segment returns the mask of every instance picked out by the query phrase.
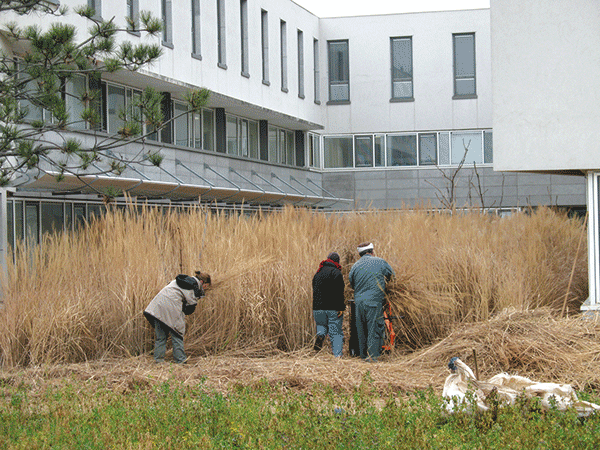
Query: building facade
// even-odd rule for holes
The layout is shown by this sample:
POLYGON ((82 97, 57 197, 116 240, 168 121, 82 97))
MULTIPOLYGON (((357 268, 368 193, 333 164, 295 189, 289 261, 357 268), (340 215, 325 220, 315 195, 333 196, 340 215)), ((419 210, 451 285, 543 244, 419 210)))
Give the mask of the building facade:
MULTIPOLYGON (((548 204, 571 207, 585 206, 585 179, 559 173, 497 172, 496 137, 492 95, 492 34, 489 9, 321 19, 289 0, 128 0, 87 0, 98 16, 126 27, 126 16, 136 20, 141 11, 149 11, 164 22, 160 41, 164 54, 157 62, 137 72, 121 72, 104 76, 94 87, 101 95, 102 126, 89 131, 83 123, 62 133, 86 141, 114 138, 122 124, 122 115, 148 85, 163 93, 163 110, 173 125, 148 137, 143 144, 130 143, 119 148, 120 154, 131 155, 158 151, 165 157, 160 167, 142 163, 129 166, 118 176, 86 177, 81 173, 57 183, 50 167, 40 164, 43 171, 24 173, 0 196, 5 226, 3 250, 25 236, 38 241, 44 232, 73 226, 80 221, 101 212, 103 189, 113 186, 134 197, 165 204, 196 203, 277 206, 286 203, 338 210, 377 208, 472 206, 499 210, 548 204), (211 91, 209 102, 200 113, 187 114, 186 92, 203 87, 211 91)), ((74 14, 55 19, 37 16, 16 16, 6 13, 1 23, 16 20, 20 26, 35 22, 46 28, 54 20, 69 21, 85 34, 90 22, 74 14)), ((90 80, 80 76, 65 88, 76 95, 90 88, 90 80)), ((146 37, 135 33, 122 33, 119 37, 139 44, 146 37)), ((2 37, 3 51, 23 56, 2 37)), ((85 106, 74 100, 68 106, 74 115, 85 106)), ((81 0, 62 0, 62 5, 77 6, 81 0)), ((44 117, 44 111, 31 111, 32 119, 44 117)))
POLYGON ((582 310, 600 310, 600 195, 600 153, 595 135, 591 133, 600 118, 600 80, 596 73, 600 56, 600 1, 574 0, 566 2, 491 0, 492 17, 491 26, 492 33, 493 121, 495 154, 494 170, 536 174, 547 177, 549 187, 552 177, 570 173, 586 179, 587 187, 589 284, 589 297, 582 310))

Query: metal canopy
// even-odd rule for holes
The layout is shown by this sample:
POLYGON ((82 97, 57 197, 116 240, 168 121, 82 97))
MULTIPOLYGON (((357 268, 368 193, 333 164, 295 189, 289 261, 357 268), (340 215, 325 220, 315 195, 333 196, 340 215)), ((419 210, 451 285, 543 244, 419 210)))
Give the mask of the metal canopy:
POLYGON ((111 176, 91 175, 80 175, 64 174, 59 182, 57 177, 60 173, 48 171, 36 179, 19 187, 19 189, 30 191, 50 191, 55 194, 65 195, 82 194, 103 194, 107 188, 116 188, 133 197, 151 198, 155 199, 186 200, 199 199, 206 202, 217 201, 236 203, 249 203, 258 202, 262 204, 280 205, 286 203, 291 203, 299 205, 315 206, 322 202, 349 202, 351 199, 304 195, 300 193, 274 192, 190 184, 111 176))

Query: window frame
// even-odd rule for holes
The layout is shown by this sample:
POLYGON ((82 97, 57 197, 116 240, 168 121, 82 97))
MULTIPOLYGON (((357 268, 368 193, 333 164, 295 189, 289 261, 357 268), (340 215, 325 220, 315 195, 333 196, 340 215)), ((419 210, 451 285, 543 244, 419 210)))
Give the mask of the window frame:
POLYGON ((262 65, 262 83, 265 85, 270 86, 269 75, 269 47, 268 24, 268 13, 265 9, 261 9, 261 43, 262 65))
POLYGON ((248 78, 250 77, 249 70, 249 48, 248 25, 248 0, 240 0, 240 18, 241 58, 241 75, 248 78))
POLYGON ((471 32, 467 33, 452 33, 453 45, 453 80, 454 92, 453 99, 473 99, 477 98, 477 87, 476 64, 476 45, 475 32, 471 32), (473 60, 472 75, 459 75, 460 66, 457 62, 457 38, 463 38, 471 35, 472 39, 472 58, 473 60), (473 79, 473 92, 465 94, 458 94, 456 89, 459 81, 473 79))
POLYGON ((349 39, 342 39, 340 40, 331 40, 327 41, 328 47, 328 69, 329 91, 329 99, 327 103, 328 105, 341 104, 350 104, 350 97, 349 52, 349 39), (342 79, 334 79, 332 57, 332 45, 338 45, 340 44, 345 44, 344 58, 340 72, 344 72, 342 79), (332 97, 332 88, 337 86, 346 86, 347 92, 346 98, 333 100, 332 97))
POLYGON ((281 78, 281 91, 283 92, 288 93, 288 80, 287 47, 287 22, 281 19, 280 22, 280 56, 281 78))
POLYGON ((407 102, 414 101, 414 83, 413 60, 413 55, 412 36, 405 36, 403 37, 391 37, 390 40, 391 76, 391 102, 407 102), (402 77, 394 77, 395 61, 394 43, 399 41, 408 41, 410 48, 409 62, 410 68, 410 76, 402 77), (411 96, 395 96, 395 83, 405 83, 410 81, 410 86, 411 96))
POLYGON ((217 2, 217 66, 225 70, 227 69, 226 58, 226 23, 225 0, 216 0, 217 2))
POLYGON ((201 36, 201 15, 200 0, 191 0, 191 36, 192 48, 191 55, 193 58, 201 60, 202 58, 201 51, 202 53, 201 44, 202 41, 201 36))
POLYGON ((161 0, 161 9, 163 28, 162 35, 161 44, 166 47, 172 49, 174 48, 173 41, 173 32, 172 9, 172 0, 161 0))

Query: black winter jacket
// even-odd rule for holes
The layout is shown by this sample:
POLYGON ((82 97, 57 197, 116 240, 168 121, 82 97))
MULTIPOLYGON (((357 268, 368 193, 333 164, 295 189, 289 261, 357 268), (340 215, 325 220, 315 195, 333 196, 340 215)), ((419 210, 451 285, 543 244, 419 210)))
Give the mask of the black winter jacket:
POLYGON ((316 273, 313 278, 313 310, 330 310, 341 311, 345 310, 344 293, 344 280, 341 271, 337 268, 333 262, 328 261, 324 261, 321 270, 316 273))

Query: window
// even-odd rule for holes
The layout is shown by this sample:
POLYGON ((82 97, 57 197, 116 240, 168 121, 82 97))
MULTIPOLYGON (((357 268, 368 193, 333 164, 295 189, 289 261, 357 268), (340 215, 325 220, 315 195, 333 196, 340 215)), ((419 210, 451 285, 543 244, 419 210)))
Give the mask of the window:
POLYGON ((259 129, 258 122, 229 115, 226 115, 226 127, 227 149, 227 153, 233 155, 253 158, 258 160, 259 156, 259 129))
POLYGON ((94 10, 94 15, 92 16, 96 19, 100 20, 102 17, 102 13, 101 0, 88 0, 88 7, 94 10))
POLYGON ((171 48, 173 47, 172 10, 172 5, 171 0, 161 0, 162 10, 163 33, 162 38, 162 44, 166 46, 171 48))
POLYGON ((319 53, 319 42, 317 39, 313 39, 313 59, 314 59, 313 63, 314 69, 313 68, 314 86, 314 102, 320 105, 320 76, 319 53))
POLYGON ((86 103, 82 100, 86 94, 86 89, 87 77, 80 75, 74 75, 72 78, 66 81, 65 86, 64 97, 66 110, 69 115, 69 127, 75 129, 87 129, 87 123, 81 119, 86 107, 86 103))
POLYGON ((138 30, 139 24, 139 0, 127 0, 126 7, 127 7, 126 16, 127 17, 128 31, 131 33, 139 35, 140 34, 138 30))
POLYGON ((280 23, 280 39, 281 73, 281 90, 284 92, 288 92, 287 81, 287 25, 285 21, 281 20, 280 23))
POLYGON ((297 30, 297 39, 298 61, 298 96, 303 99, 304 97, 304 54, 303 37, 303 33, 301 30, 297 30))
POLYGON ((353 140, 351 136, 345 136, 343 137, 324 137, 323 141, 324 143, 324 168, 349 168, 353 167, 353 140))
POLYGON ((268 32, 268 15, 267 11, 261 10, 261 35, 262 57, 262 82, 267 85, 269 85, 269 71, 268 32))
POLYGON ((174 126, 174 144, 178 146, 190 146, 190 135, 188 113, 188 109, 186 104, 177 102, 173 103, 174 114, 174 118, 173 122, 174 126))
POLYGON ((268 126, 268 161, 270 162, 282 164, 295 165, 295 150, 294 133, 291 131, 278 128, 273 126, 268 126))
POLYGON ((240 27, 241 33, 241 71, 242 75, 248 77, 249 75, 249 64, 248 31, 248 13, 247 0, 240 0, 240 11, 241 23, 240 27))
POLYGON ((454 98, 472 98, 476 97, 475 52, 475 33, 469 33, 467 34, 453 34, 454 73, 454 98))
POLYGON ((435 133, 427 133, 425 134, 419 134, 419 165, 437 165, 437 137, 435 133))
POLYGON ((355 154, 355 167, 373 167, 373 136, 369 135, 369 136, 354 136, 355 154))
POLYGON ((190 147, 212 151, 214 150, 214 114, 212 110, 204 109, 200 112, 193 112, 191 115, 191 138, 190 147))
POLYGON ((201 31, 200 8, 200 0, 191 0, 191 24, 192 46, 192 56, 199 58, 201 58, 201 31))
POLYGON ((451 164, 460 164, 464 156, 464 164, 481 164, 483 161, 482 132, 478 131, 472 132, 451 132, 451 164))
POLYGON ((308 137, 309 152, 308 157, 309 158, 308 163, 309 167, 313 167, 318 168, 320 167, 320 140, 319 135, 310 133, 309 132, 308 137))
POLYGON ((227 115, 226 118, 226 144, 227 154, 234 155, 240 155, 240 152, 238 144, 238 122, 236 117, 227 115))
POLYGON ((388 135, 386 140, 387 144, 387 166, 413 166, 417 165, 417 146, 416 135, 413 134, 409 135, 388 135))
POLYGON ((376 167, 380 167, 385 165, 385 146, 384 148, 385 136, 383 135, 375 135, 374 140, 374 154, 375 158, 374 162, 376 167))
POLYGON ((349 102, 349 63, 348 40, 342 41, 328 41, 329 75, 329 101, 333 103, 338 102, 349 102))
POLYGON ((141 111, 139 105, 139 101, 142 95, 141 91, 116 85, 108 84, 106 87, 106 99, 105 103, 107 122, 107 133, 114 134, 122 133, 127 120, 128 121, 141 121, 141 111))
POLYGON ((391 38, 392 81, 392 100, 413 100, 413 80, 412 57, 412 37, 405 37, 403 38, 391 38))
POLYGON ((484 163, 493 163, 493 134, 491 130, 487 131, 484 131, 484 163))
POLYGON ((226 33, 225 10, 225 0, 217 0, 217 32, 218 54, 218 67, 225 69, 227 68, 226 63, 226 33))

